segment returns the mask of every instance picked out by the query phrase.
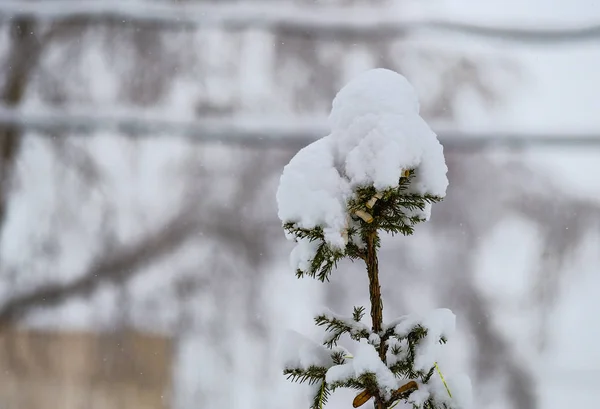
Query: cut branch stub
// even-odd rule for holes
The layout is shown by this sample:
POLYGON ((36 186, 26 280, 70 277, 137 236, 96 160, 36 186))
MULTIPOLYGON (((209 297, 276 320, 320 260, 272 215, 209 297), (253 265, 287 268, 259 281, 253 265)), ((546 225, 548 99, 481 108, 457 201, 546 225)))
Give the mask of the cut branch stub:
MULTIPOLYGON (((404 395, 408 393, 418 389, 418 385, 414 380, 409 382, 393 392, 390 402, 395 401, 399 399, 404 395)), ((354 398, 353 403, 353 407, 357 408, 361 406, 374 396, 366 389, 354 398)))

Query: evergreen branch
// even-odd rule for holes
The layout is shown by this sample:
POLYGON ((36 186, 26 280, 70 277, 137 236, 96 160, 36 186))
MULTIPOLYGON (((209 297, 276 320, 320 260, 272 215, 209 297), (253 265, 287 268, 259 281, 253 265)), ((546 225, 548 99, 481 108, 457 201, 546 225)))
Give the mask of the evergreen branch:
POLYGON ((422 382, 426 384, 427 383, 429 382, 434 373, 434 371, 435 365, 434 365, 427 374, 425 374, 421 376, 422 382))
POLYGON ((360 322, 364 316, 365 312, 365 308, 362 306, 358 307, 354 307, 353 316, 353 320, 357 322, 360 322))
POLYGON ((364 389, 366 388, 365 383, 359 379, 350 378, 350 379, 343 380, 329 383, 329 386, 331 389, 333 391, 339 388, 346 388, 359 390, 364 389))
MULTIPOLYGON (((310 385, 315 385, 320 384, 313 399, 310 409, 322 409, 327 402, 329 397, 332 392, 339 388, 349 388, 357 390, 365 389, 371 396, 378 396, 378 388, 375 374, 371 373, 366 373, 357 378, 351 378, 330 383, 327 383, 325 379, 327 371, 325 367, 312 366, 306 369, 296 368, 283 370, 289 380, 300 383, 306 382, 310 385)), ((336 351, 333 356, 341 353, 336 351)))
POLYGON ((440 403, 435 401, 433 398, 429 398, 428 400, 424 402, 422 406, 420 406, 413 404, 413 408, 416 409, 451 409, 450 405, 449 407, 445 402, 440 403))
POLYGON ((408 344, 408 348, 406 360, 410 369, 406 372, 412 378, 422 377, 424 375, 422 371, 414 371, 414 363, 416 356, 416 349, 421 340, 427 336, 428 330, 420 324, 418 324, 407 334, 406 339, 408 344))
POLYGON ((401 346, 398 344, 397 344, 392 347, 391 352, 394 355, 399 355, 402 351, 401 346))
POLYGON ((363 390, 360 394, 356 396, 353 402, 353 407, 357 408, 367 402, 370 398, 379 396, 379 391, 376 376, 374 373, 364 373, 356 379, 351 378, 329 384, 333 391, 334 390, 341 387, 347 388, 351 388, 359 390, 363 390))
POLYGON ((398 378, 407 379, 415 379, 422 378, 423 374, 419 371, 415 371, 413 367, 414 365, 414 357, 412 361, 410 359, 400 360, 394 364, 389 367, 390 371, 398 378))
MULTIPOLYGON (((358 247, 355 243, 349 242, 346 247, 346 254, 351 260, 360 259, 365 260, 366 256, 366 254, 365 250, 358 247)), ((351 238, 353 236, 349 233, 351 238)))
POLYGON ((290 381, 299 383, 303 383, 307 382, 309 385, 313 385, 323 380, 324 381, 326 373, 328 369, 324 367, 312 365, 305 369, 301 368, 289 368, 285 369, 283 373, 290 381))
POLYGON ((348 319, 330 314, 321 314, 314 319, 317 326, 325 326, 325 330, 331 333, 328 338, 324 341, 324 345, 330 348, 336 345, 342 335, 348 333, 353 340, 369 339, 371 332, 365 325, 355 320, 357 311, 355 308, 353 319, 348 319))
POLYGON ((396 377, 400 377, 404 371, 404 368, 400 365, 406 360, 407 350, 403 348, 401 344, 397 339, 394 338, 391 340, 395 342, 385 341, 388 346, 388 352, 392 356, 388 358, 386 355, 386 364, 391 371, 396 377))
POLYGON ((338 261, 344 257, 344 252, 333 250, 323 241, 318 248, 314 258, 311 263, 309 274, 312 278, 317 278, 320 282, 329 281, 329 277, 332 271, 337 265, 338 261))
MULTIPOLYGON (((300 228, 295 223, 289 222, 284 224, 284 229, 289 233, 300 239, 306 239, 319 242, 315 255, 310 264, 308 271, 304 271, 299 269, 296 272, 296 277, 301 278, 307 275, 312 278, 315 278, 322 282, 329 281, 329 276, 340 260, 345 257, 349 257, 352 259, 364 258, 364 251, 358 248, 356 244, 348 242, 345 249, 341 249, 333 248, 326 243, 322 226, 318 226, 312 229, 300 228)), ((349 228, 348 233, 349 237, 356 233, 356 229, 349 228)))
POLYGON ((317 392, 314 397, 310 409, 323 409, 324 405, 326 404, 331 393, 331 391, 328 386, 325 380, 323 379, 320 386, 317 390, 317 392))
MULTIPOLYGON (((414 370, 414 363, 416 356, 416 350, 419 344, 428 334, 428 330, 420 324, 416 324, 407 334, 394 334, 392 339, 397 342, 392 345, 391 353, 396 356, 405 353, 406 355, 388 367, 393 374, 398 377, 414 379, 420 378, 423 383, 428 383, 434 373, 435 364, 427 372, 414 370), (406 340, 407 350, 402 349, 400 345, 397 341, 406 340)), ((440 336, 439 343, 444 344, 448 341, 445 336, 440 336)), ((390 330, 394 329, 389 327, 384 335, 389 337, 390 330)))
POLYGON ((334 351, 331 355, 332 361, 334 365, 343 365, 346 361, 346 353, 343 351, 334 351))
POLYGON ((442 197, 427 194, 407 193, 415 174, 414 170, 409 170, 400 178, 398 187, 378 191, 372 186, 364 186, 356 189, 355 196, 348 204, 348 210, 350 214, 362 216, 359 222, 364 229, 369 225, 368 230, 373 231, 382 230, 393 235, 400 233, 406 236, 414 233, 414 225, 427 220, 414 212, 423 212, 429 204, 441 201, 442 197), (366 208, 369 212, 369 219, 364 218, 366 208))

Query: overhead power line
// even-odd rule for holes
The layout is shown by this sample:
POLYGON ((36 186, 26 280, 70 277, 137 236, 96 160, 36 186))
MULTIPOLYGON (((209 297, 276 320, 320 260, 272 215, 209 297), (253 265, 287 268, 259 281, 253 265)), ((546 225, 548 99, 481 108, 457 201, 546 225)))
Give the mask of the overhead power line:
POLYGON ((417 18, 404 18, 397 13, 371 8, 344 8, 302 7, 291 4, 253 2, 238 4, 201 5, 188 3, 99 0, 89 0, 82 2, 70 0, 47 0, 39 1, 1 0, 0 5, 0 19, 27 18, 73 24, 111 24, 143 26, 150 26, 162 29, 193 29, 199 27, 220 27, 231 30, 253 28, 260 28, 315 35, 319 37, 352 38, 384 37, 393 38, 420 31, 433 31, 441 33, 453 33, 507 41, 549 44, 600 40, 600 23, 573 27, 543 27, 539 26, 503 27, 447 19, 417 18))
MULTIPOLYGON (((245 117, 207 118, 192 120, 175 120, 164 118, 148 113, 134 113, 104 114, 96 112, 70 112, 52 111, 24 112, 7 108, 0 108, 0 124, 36 132, 50 136, 65 133, 81 136, 90 135, 100 131, 106 131, 147 138, 154 137, 183 137, 200 142, 213 142, 249 146, 282 147, 300 148, 327 134, 328 130, 325 119, 317 120, 313 118, 253 118, 245 117)), ((600 133, 580 134, 524 134, 508 132, 466 132, 457 130, 436 128, 440 140, 446 148, 457 150, 484 149, 497 147, 510 149, 545 146, 600 148, 600 133)))

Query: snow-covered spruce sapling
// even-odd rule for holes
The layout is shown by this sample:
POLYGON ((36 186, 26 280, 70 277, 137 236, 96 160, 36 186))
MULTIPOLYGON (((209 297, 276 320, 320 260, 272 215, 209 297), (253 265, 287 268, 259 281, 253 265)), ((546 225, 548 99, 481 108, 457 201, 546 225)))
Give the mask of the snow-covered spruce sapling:
POLYGON ((352 406, 358 407, 373 398, 375 409, 389 408, 399 403, 423 409, 463 408, 467 405, 470 382, 444 382, 436 362, 438 349, 454 329, 455 317, 448 309, 436 310, 427 317, 405 316, 388 323, 383 322, 383 307, 379 279, 378 252, 381 234, 412 234, 415 225, 429 219, 432 204, 443 200, 448 184, 443 149, 434 133, 420 116, 416 92, 403 76, 387 69, 376 69, 365 72, 343 87, 334 99, 329 120, 331 133, 299 151, 284 169, 277 194, 279 212, 287 237, 297 243, 291 254, 291 262, 299 277, 307 276, 327 281, 339 261, 345 258, 365 263, 369 281, 371 327, 363 323, 364 307, 355 307, 351 318, 327 312, 316 317, 315 322, 327 332, 322 346, 305 339, 293 347, 295 355, 286 361, 284 372, 291 380, 311 384, 315 390, 311 409, 321 409, 332 391, 343 387, 358 390, 352 406), (358 343, 353 355, 337 344, 344 334, 358 343))

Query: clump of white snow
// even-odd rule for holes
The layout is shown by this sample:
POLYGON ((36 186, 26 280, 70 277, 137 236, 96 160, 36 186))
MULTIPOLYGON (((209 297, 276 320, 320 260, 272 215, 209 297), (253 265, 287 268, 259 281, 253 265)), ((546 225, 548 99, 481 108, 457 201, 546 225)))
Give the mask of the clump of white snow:
POLYGON ((364 374, 370 373, 375 375, 382 395, 385 399, 390 399, 392 392, 400 387, 398 378, 396 378, 386 365, 382 362, 375 348, 365 340, 361 340, 358 348, 354 355, 355 356, 346 363, 341 365, 332 366, 326 373, 326 382, 330 384, 339 382, 343 382, 349 379, 355 379, 364 374))
MULTIPOLYGON (((442 148, 436 136, 419 114, 419 104, 415 90, 401 74, 385 69, 374 69, 361 74, 340 90, 333 102, 329 122, 331 129, 330 134, 299 151, 284 169, 277 192, 278 214, 283 223, 292 223, 301 228, 312 229, 318 226, 323 228, 325 242, 333 248, 343 250, 350 239, 347 234, 349 223, 347 204, 356 187, 372 185, 379 190, 398 187, 400 178, 405 170, 415 170, 416 175, 410 187, 410 192, 444 197, 448 186, 447 171, 442 148)), ((293 256, 292 268, 303 270, 311 260, 305 244, 299 244, 305 247, 300 252, 304 257, 293 256)), ((430 205, 420 216, 429 219, 430 205)))
POLYGON ((386 362, 389 368, 399 362, 403 361, 407 358, 408 354, 408 343, 406 339, 400 340, 396 338, 389 338, 386 342, 387 345, 386 362), (395 348, 398 348, 400 352, 398 354, 394 354, 393 352, 395 348))
POLYGON ((330 139, 324 138, 309 145, 298 152, 284 169, 277 192, 278 212, 279 218, 284 222, 294 222, 299 228, 311 229, 322 225, 326 242, 334 247, 343 248, 347 245, 344 233, 347 223, 346 204, 351 192, 348 181, 340 175, 334 164, 334 159, 330 139))
POLYGON ((394 328, 394 334, 399 338, 403 338, 407 336, 417 325, 421 324, 423 318, 417 315, 409 314, 411 315, 405 315, 398 318, 386 325, 386 329, 394 328))
POLYGON ((472 386, 470 378, 464 374, 457 374, 457 375, 449 377, 446 380, 449 388, 452 394, 452 403, 455 408, 464 409, 471 409, 473 403, 472 386))
POLYGON ((456 317, 449 309, 437 309, 432 312, 422 321, 422 325, 428 330, 427 335, 421 341, 417 347, 416 352, 414 369, 428 371, 438 359, 438 354, 441 349, 440 340, 443 337, 447 339, 451 336, 455 329, 456 317))
POLYGON ((419 388, 410 394, 408 398, 408 403, 410 403, 418 408, 422 408, 424 404, 430 397, 429 387, 423 384, 419 384, 419 388))
POLYGON ((431 398, 439 405, 443 405, 450 409, 471 409, 472 405, 472 392, 470 379, 464 375, 451 377, 445 377, 448 388, 448 390, 436 372, 431 379, 428 384, 418 383, 418 389, 411 393, 407 400, 409 404, 416 408, 423 408, 426 402, 431 398))
MULTIPOLYGON (((398 338, 393 338, 387 341, 389 347, 386 358, 387 365, 390 366, 407 357, 408 345, 406 338, 415 327, 420 326, 427 330, 427 335, 415 345, 414 369, 426 373, 435 366, 440 357, 442 346, 439 342, 441 338, 449 339, 455 331, 456 317, 449 309, 436 309, 424 317, 416 315, 407 315, 399 318, 386 325, 386 329, 393 329, 394 335, 398 338), (395 346, 400 346, 400 353, 397 357, 389 351, 395 346)), ((437 370, 427 385, 419 383, 419 389, 410 395, 408 402, 419 408, 423 407, 424 402, 432 397, 436 402, 446 404, 448 408, 457 409, 470 409, 472 404, 472 395, 470 379, 466 375, 449 373, 443 374, 448 388, 444 384, 437 370)))
POLYGON ((330 126, 334 129, 341 129, 348 128, 355 119, 372 113, 379 114, 393 113, 398 114, 419 114, 419 106, 417 93, 405 77, 391 70, 378 68, 366 71, 355 78, 339 91, 332 103, 332 110, 329 118, 330 126))
POLYGON ((427 335, 415 346, 415 358, 414 369, 426 372, 430 370, 438 359, 438 355, 441 349, 440 340, 442 337, 448 339, 455 332, 456 316, 448 309, 436 309, 423 318, 416 315, 407 315, 400 318, 387 325, 387 328, 393 328, 396 336, 400 339, 405 338, 418 324, 427 330, 427 335))
POLYGON ((444 378, 448 387, 448 390, 437 373, 432 377, 427 386, 427 390, 430 395, 437 402, 446 404, 448 408, 457 409, 472 409, 472 386, 469 377, 463 374, 452 374, 444 373, 444 378))
POLYGON ((381 339, 379 335, 374 333, 371 333, 368 340, 370 344, 374 346, 374 347, 378 347, 381 343, 381 339))
POLYGON ((340 315, 331 311, 332 310, 326 309, 321 315, 330 321, 336 320, 342 323, 346 326, 350 328, 350 334, 354 336, 362 332, 372 333, 370 327, 364 323, 355 321, 353 317, 348 317, 340 315))
POLYGON ((309 271, 311 263, 315 256, 319 245, 319 241, 314 240, 312 241, 307 238, 299 238, 296 245, 292 251, 290 258, 290 262, 294 269, 298 269, 302 271, 309 271))
POLYGON ((284 369, 307 369, 314 366, 329 368, 334 364, 331 356, 333 352, 341 351, 347 354, 345 349, 338 347, 330 350, 306 337, 299 333, 291 330, 287 332, 279 353, 284 369))

